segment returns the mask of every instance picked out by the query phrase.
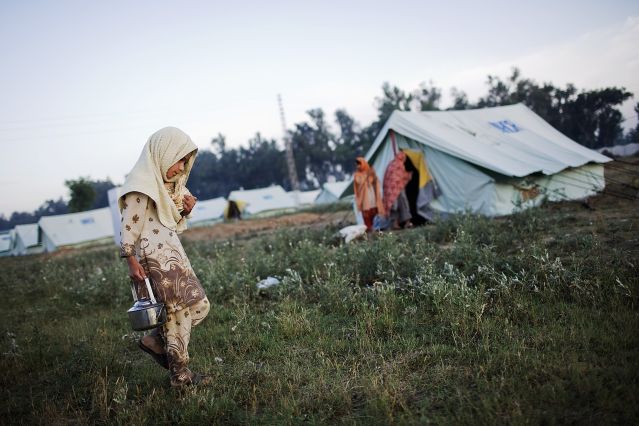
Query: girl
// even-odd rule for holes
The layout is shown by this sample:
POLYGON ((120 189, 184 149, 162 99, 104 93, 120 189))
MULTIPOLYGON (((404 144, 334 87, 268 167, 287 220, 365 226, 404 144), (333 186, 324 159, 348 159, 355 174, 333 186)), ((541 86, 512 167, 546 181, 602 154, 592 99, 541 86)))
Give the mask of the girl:
POLYGON ((169 370, 171 387, 179 387, 201 383, 206 380, 205 376, 191 372, 188 367, 188 347, 191 329, 205 318, 210 307, 202 286, 195 274, 177 236, 186 228, 186 217, 194 207, 196 200, 185 186, 197 152, 197 147, 183 131, 172 127, 166 127, 151 135, 133 169, 127 176, 119 202, 121 214, 121 257, 126 258, 131 279, 136 283, 140 294, 146 294, 143 284, 146 276, 150 278, 156 298, 165 304, 167 312, 167 323, 160 329, 158 328, 138 341, 140 348, 151 355, 156 362, 169 370))
POLYGON ((373 220, 376 215, 384 216, 385 212, 380 191, 380 184, 373 168, 371 168, 365 159, 361 157, 356 157, 356 163, 357 167, 353 177, 355 201, 357 209, 361 211, 364 222, 367 228, 367 232, 372 232, 373 228, 373 220))

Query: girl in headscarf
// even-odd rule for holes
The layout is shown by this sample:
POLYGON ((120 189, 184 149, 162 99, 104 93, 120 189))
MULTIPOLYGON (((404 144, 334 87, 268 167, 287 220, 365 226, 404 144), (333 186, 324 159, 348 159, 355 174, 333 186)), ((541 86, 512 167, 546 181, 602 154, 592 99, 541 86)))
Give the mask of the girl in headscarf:
POLYGON ((399 151, 391 162, 387 167, 384 175, 383 188, 384 209, 389 213, 389 218, 394 227, 399 228, 400 224, 408 227, 412 227, 410 207, 404 189, 412 177, 412 173, 406 170, 405 163, 407 156, 403 151, 399 151))
POLYGON ((373 231, 373 220, 376 215, 384 216, 385 212, 382 200, 379 182, 374 170, 363 157, 357 157, 356 160, 357 167, 353 177, 355 201, 357 209, 361 212, 368 232, 373 231))
POLYGON ((166 127, 150 136, 136 164, 127 176, 119 202, 122 217, 121 228, 121 257, 126 258, 131 279, 136 283, 140 294, 146 294, 143 284, 145 277, 150 277, 155 297, 164 303, 167 311, 167 322, 161 329, 157 328, 138 342, 140 348, 151 355, 156 362, 169 370, 171 386, 176 387, 201 383, 206 380, 206 376, 191 372, 188 367, 189 358, 188 351, 191 329, 205 318, 210 308, 203 288, 195 274, 177 235, 186 229, 186 217, 194 207, 196 200, 185 186, 197 153, 197 148, 188 135, 176 128, 166 127))

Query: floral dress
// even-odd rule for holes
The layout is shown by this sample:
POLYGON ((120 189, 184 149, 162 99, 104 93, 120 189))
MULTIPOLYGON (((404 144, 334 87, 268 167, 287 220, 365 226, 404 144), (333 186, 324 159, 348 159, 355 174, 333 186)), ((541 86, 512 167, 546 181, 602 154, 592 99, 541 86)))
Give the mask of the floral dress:
MULTIPOLYGON (((146 195, 138 192, 131 192, 125 195, 122 212, 120 256, 125 257, 135 255, 151 280, 153 289, 158 300, 164 302, 169 313, 181 310, 192 306, 206 298, 205 293, 201 284, 195 274, 180 242, 176 232, 162 225, 158 217, 154 201, 146 195)), ((138 295, 147 295, 144 286, 138 286, 138 295)))

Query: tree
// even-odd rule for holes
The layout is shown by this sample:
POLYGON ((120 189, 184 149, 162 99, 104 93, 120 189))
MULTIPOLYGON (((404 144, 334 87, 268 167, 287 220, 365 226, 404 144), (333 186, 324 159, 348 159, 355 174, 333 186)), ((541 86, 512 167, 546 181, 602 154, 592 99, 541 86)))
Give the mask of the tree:
POLYGON ((441 99, 441 90, 433 85, 432 80, 428 83, 421 83, 419 89, 412 93, 412 97, 418 102, 417 106, 419 111, 434 111, 439 110, 439 103, 441 99))
POLYGON ((590 148, 597 148, 613 145, 621 139, 623 134, 621 125, 623 118, 617 107, 633 95, 623 88, 612 87, 596 90, 578 92, 574 85, 568 84, 565 89, 558 88, 549 83, 538 85, 534 80, 522 78, 520 71, 514 67, 510 76, 504 81, 496 76, 488 76, 487 83, 489 87, 487 95, 479 100, 478 107, 488 107, 512 104, 522 102, 565 135, 583 145, 590 148))
POLYGON ((81 212, 90 209, 93 204, 96 197, 96 192, 89 178, 80 177, 76 180, 66 180, 65 184, 69 189, 71 198, 68 204, 69 210, 71 212, 81 212))
POLYGON ((634 110, 637 115, 637 120, 638 120, 637 124, 635 128, 630 130, 626 136, 625 141, 626 139, 626 143, 639 143, 639 102, 635 105, 634 110))
POLYGON ((453 103, 452 107, 451 107, 446 110, 461 110, 468 109, 472 107, 468 100, 467 94, 463 91, 457 89, 454 87, 450 89, 450 94, 453 99, 453 103))

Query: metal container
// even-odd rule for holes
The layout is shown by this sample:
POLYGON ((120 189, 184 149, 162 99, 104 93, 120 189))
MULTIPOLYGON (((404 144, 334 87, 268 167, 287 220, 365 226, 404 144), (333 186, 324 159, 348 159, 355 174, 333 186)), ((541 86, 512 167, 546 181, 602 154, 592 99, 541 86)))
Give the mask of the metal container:
POLYGON ((138 298, 134 283, 130 283, 135 304, 127 311, 132 328, 137 331, 142 331, 151 329, 163 325, 166 321, 166 313, 165 304, 156 302, 148 277, 145 280, 147 291, 150 298, 138 298))

